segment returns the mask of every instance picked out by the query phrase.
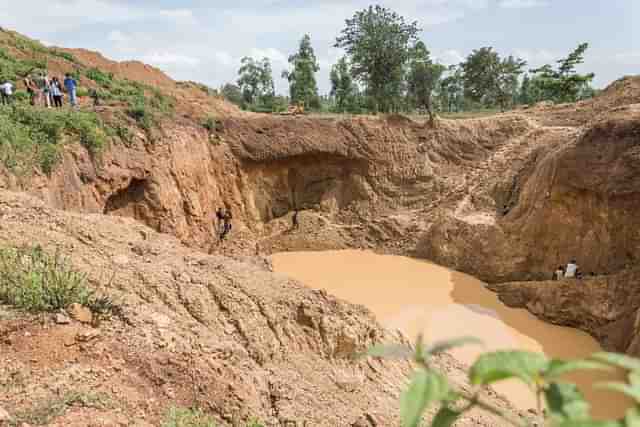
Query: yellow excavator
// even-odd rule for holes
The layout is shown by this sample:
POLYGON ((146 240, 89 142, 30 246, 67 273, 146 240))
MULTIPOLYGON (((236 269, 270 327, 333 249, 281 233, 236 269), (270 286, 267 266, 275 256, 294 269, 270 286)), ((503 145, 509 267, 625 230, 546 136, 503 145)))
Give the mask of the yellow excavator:
POLYGON ((301 104, 294 105, 290 105, 287 110, 288 111, 282 112, 281 111, 280 115, 287 115, 294 116, 301 115, 305 114, 305 111, 304 104, 300 103, 301 104))

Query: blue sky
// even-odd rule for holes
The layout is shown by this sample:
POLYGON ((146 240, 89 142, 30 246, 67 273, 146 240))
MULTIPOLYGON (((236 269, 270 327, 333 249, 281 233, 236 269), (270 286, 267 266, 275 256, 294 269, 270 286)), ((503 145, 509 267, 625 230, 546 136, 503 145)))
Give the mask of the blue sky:
MULTIPOLYGON (((329 90, 328 76, 331 65, 342 55, 332 45, 346 18, 372 2, 357 0, 327 0, 321 1, 285 0, 0 0, 0 25, 20 32, 49 44, 97 50, 115 60, 137 59, 159 67, 176 79, 200 81, 215 87, 234 79, 242 56, 271 57, 277 89, 280 93, 286 92, 286 82, 280 78, 281 71, 287 67, 286 59, 305 32, 310 34, 322 67, 317 79, 322 93, 329 90)), ((596 72, 595 86, 601 87, 624 75, 640 73, 640 0, 397 0, 377 2, 394 9, 408 18, 417 20, 424 30, 421 36, 433 54, 444 64, 458 63, 474 48, 491 45, 503 55, 513 54, 528 60, 531 67, 551 62, 565 55, 582 41, 591 43, 583 69, 596 72)))

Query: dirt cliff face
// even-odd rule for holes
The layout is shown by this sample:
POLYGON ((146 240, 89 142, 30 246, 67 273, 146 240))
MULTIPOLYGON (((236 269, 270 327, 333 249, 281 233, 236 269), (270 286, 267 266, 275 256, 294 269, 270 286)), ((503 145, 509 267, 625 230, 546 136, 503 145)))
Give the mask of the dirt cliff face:
MULTIPOLYGON (((291 419, 319 426, 344 426, 397 425, 399 392, 411 367, 405 362, 353 358, 376 342, 399 342, 403 338, 382 329, 365 308, 346 304, 323 292, 313 291, 285 277, 270 272, 268 263, 258 258, 241 262, 188 249, 171 236, 157 233, 132 219, 57 211, 25 195, 0 191, 0 244, 5 245, 40 245, 47 251, 59 250, 101 292, 124 304, 124 319, 106 322, 96 329, 76 323, 57 325, 50 316, 34 318, 0 309, 0 386, 0 404, 14 416, 39 413, 73 395, 93 402, 74 407, 64 414, 48 413, 47 425, 86 426, 89 419, 106 426, 135 421, 137 425, 159 425, 169 406, 201 407, 226 426, 256 418, 271 426, 291 419)), ((445 355, 436 359, 436 365, 462 384, 464 372, 457 362, 445 355)), ((496 419, 480 414, 470 414, 461 425, 496 425, 496 419)), ((510 406, 491 392, 487 397, 503 407, 510 406)))

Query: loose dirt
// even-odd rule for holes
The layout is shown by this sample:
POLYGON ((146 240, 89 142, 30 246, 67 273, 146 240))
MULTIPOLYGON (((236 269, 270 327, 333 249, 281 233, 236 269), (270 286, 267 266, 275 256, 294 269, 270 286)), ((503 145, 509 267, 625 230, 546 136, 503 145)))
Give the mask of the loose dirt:
MULTIPOLYGON (((473 277, 444 268, 431 263, 400 256, 379 255, 368 251, 345 250, 341 251, 287 253, 274 254, 272 258, 275 271, 289 274, 312 288, 323 289, 352 303, 362 304, 373 311, 384 326, 400 330, 414 338, 421 331, 429 341, 464 336, 475 336, 481 338, 486 347, 468 347, 453 351, 452 355, 468 365, 483 351, 514 348, 542 352, 551 357, 566 358, 581 358, 600 350, 598 343, 584 332, 543 322, 525 310, 509 308, 502 304, 494 293, 486 289, 483 283, 473 277)), ((609 374, 574 374, 570 379, 576 382, 592 404, 594 416, 604 418, 622 415, 628 403, 617 394, 592 390, 593 382, 608 379, 609 374)), ((522 410, 536 407, 535 399, 526 387, 518 383, 506 383, 495 387, 522 410)))

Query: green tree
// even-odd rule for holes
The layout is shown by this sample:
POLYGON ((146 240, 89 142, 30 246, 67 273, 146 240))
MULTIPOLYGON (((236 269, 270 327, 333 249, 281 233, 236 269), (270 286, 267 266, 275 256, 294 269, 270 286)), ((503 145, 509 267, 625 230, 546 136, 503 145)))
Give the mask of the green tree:
POLYGON ((261 60, 255 60, 254 58, 244 57, 241 61, 241 66, 238 72, 239 78, 237 83, 241 90, 245 103, 249 105, 255 105, 259 103, 265 106, 271 106, 275 93, 271 65, 269 59, 265 57, 261 60))
POLYGON ((514 99, 518 89, 518 78, 527 62, 511 56, 502 60, 498 53, 494 51, 492 47, 484 47, 478 50, 474 50, 461 65, 463 70, 464 92, 466 97, 487 107, 497 105, 503 110, 514 99))
POLYGON ((551 65, 547 64, 537 69, 531 70, 537 80, 545 99, 552 100, 556 102, 575 102, 585 95, 589 96, 593 93, 590 85, 595 76, 595 73, 581 74, 577 73, 576 66, 584 63, 584 54, 588 47, 588 43, 582 43, 572 52, 567 57, 557 61, 558 66, 555 71, 551 65))
POLYGON ((289 84, 290 97, 292 104, 302 104, 306 107, 319 107, 318 90, 315 75, 320 69, 311 42, 309 34, 303 36, 300 42, 298 52, 293 55, 289 56, 288 60, 292 67, 292 71, 283 71, 282 77, 288 80, 289 84))
POLYGON ((337 63, 333 65, 330 75, 331 87, 330 95, 335 98, 336 105, 335 110, 338 112, 343 113, 347 111, 354 112, 355 99, 357 92, 357 87, 354 82, 351 73, 350 67, 347 60, 344 56, 337 63))
POLYGON ((353 77, 359 80, 365 85, 373 107, 377 111, 388 112, 396 106, 403 87, 404 67, 410 57, 410 45, 417 39, 417 35, 420 31, 416 22, 407 23, 404 17, 389 9, 379 6, 372 6, 357 12, 351 18, 346 20, 346 25, 336 40, 335 47, 344 48, 352 66, 351 70, 353 77))
POLYGON ((528 74, 525 74, 522 80, 519 96, 518 102, 521 104, 528 105, 532 104, 532 88, 531 79, 528 74))
POLYGON ((424 108, 427 112, 430 120, 433 124, 434 118, 432 100, 432 96, 439 84, 446 67, 431 60, 430 53, 422 41, 418 41, 412 50, 412 54, 409 64, 409 71, 407 76, 408 96, 410 102, 410 106, 414 108, 424 108))
POLYGON ((220 89, 220 93, 224 96, 224 98, 230 102, 239 106, 242 106, 244 100, 242 91, 239 86, 235 85, 236 84, 227 83, 220 89))
POLYGON ((451 65, 447 71, 447 76, 441 79, 439 95, 441 108, 449 112, 456 111, 460 111, 464 105, 463 78, 462 67, 455 65, 451 65))

